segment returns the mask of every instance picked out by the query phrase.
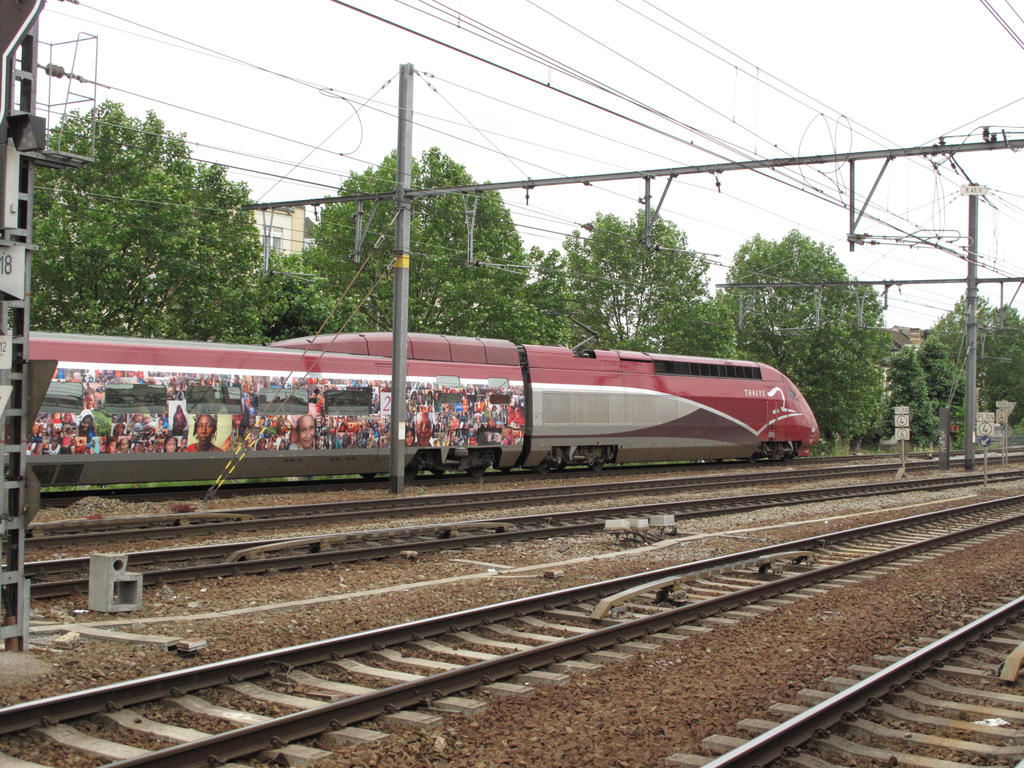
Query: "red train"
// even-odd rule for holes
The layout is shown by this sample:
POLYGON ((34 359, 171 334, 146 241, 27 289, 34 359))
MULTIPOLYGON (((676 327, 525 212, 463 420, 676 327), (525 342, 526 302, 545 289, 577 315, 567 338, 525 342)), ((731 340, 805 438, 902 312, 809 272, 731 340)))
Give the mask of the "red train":
MULTIPOLYGON (((33 381, 51 380, 46 392, 38 385, 28 462, 42 486, 128 482, 213 480, 234 457, 232 478, 388 472, 391 408, 391 334, 370 333, 295 339, 264 347, 44 333, 32 333, 29 352, 33 381)), ((504 340, 409 334, 407 391, 402 412, 409 472, 457 470, 478 474, 489 468, 532 467, 542 471, 574 464, 598 468, 608 462, 787 457, 806 455, 819 436, 814 415, 793 383, 773 367, 749 362, 602 350, 575 355, 567 348, 512 344, 504 340)))

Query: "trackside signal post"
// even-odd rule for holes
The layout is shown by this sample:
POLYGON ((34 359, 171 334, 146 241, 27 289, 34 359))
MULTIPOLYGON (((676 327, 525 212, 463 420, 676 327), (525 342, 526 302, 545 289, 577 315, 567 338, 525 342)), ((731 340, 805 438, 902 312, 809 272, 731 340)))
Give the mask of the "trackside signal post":
POLYGON ((993 412, 979 412, 977 415, 977 438, 978 442, 984 449, 984 479, 986 486, 988 479, 988 449, 995 431, 996 414, 993 412))
POLYGON ((1009 420, 1016 403, 1013 401, 997 401, 996 405, 995 418, 1000 428, 1002 443, 1002 458, 1001 462, 1002 466, 1007 466, 1007 444, 1012 434, 1012 430, 1009 424, 1009 420))
POLYGON ((898 477, 902 478, 905 473, 906 463, 906 444, 910 437, 910 430, 911 416, 909 406, 902 405, 894 407, 894 424, 895 428, 894 435, 895 439, 900 442, 901 452, 901 467, 898 473, 898 477))
POLYGON ((0 198, 0 348, 0 455, 3 459, 0 480, 0 618, 0 636, 5 650, 24 650, 28 641, 29 611, 29 581, 24 574, 24 546, 30 511, 27 501, 26 434, 30 416, 28 362, 29 298, 32 239, 32 195, 34 160, 29 153, 44 149, 45 127, 34 114, 36 85, 37 22, 44 0, 0 3, 0 39, 4 51, 0 84, 0 167, 3 177, 0 198))

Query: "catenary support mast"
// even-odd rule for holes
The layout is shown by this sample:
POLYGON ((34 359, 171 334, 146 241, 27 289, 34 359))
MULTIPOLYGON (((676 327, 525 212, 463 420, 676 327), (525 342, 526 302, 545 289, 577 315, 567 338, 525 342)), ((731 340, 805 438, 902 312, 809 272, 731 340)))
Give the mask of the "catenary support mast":
POLYGON ((967 278, 966 297, 966 375, 964 433, 963 444, 965 455, 964 469, 969 471, 974 469, 975 463, 974 437, 977 408, 977 348, 978 260, 978 194, 968 187, 967 192, 969 201, 968 220, 967 278))
POLYGON ((410 64, 403 64, 400 69, 399 82, 399 119, 397 156, 395 246, 393 326, 390 449, 390 492, 400 493, 404 492, 407 360, 407 353, 411 211, 411 199, 407 196, 411 185, 411 147, 414 67, 410 64))
POLYGON ((43 1, 36 2, 7 3, 0 7, 0 40, 3 44, 0 113, 0 270, 0 386, 0 529, 0 635, 5 650, 22 651, 28 644, 30 585, 24 573, 25 538, 30 516, 27 494, 26 440, 30 397, 28 355, 29 308, 32 238, 32 199, 34 160, 28 153, 44 148, 43 122, 34 115, 36 91, 37 20, 43 1))

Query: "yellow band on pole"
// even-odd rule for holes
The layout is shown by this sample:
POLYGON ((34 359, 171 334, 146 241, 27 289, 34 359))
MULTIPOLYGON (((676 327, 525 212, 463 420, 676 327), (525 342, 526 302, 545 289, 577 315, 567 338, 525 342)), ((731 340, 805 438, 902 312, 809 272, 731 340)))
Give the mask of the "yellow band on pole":
POLYGON ((396 257, 395 268, 398 269, 409 269, 409 254, 401 254, 396 257))

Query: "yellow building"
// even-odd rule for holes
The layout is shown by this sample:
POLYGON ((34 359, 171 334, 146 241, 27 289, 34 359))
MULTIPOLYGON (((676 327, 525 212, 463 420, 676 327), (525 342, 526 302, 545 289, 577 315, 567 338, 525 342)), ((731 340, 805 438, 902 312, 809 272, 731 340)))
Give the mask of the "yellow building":
POLYGON ((286 254, 301 252, 309 240, 307 233, 308 223, 305 208, 301 206, 253 210, 255 223, 260 233, 261 241, 266 255, 273 251, 286 254))
POLYGON ((903 346, 910 345, 917 347, 921 345, 926 335, 925 331, 921 329, 902 327, 897 327, 890 328, 890 332, 893 341, 891 351, 895 352, 903 346))

